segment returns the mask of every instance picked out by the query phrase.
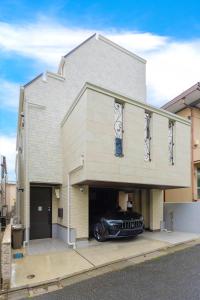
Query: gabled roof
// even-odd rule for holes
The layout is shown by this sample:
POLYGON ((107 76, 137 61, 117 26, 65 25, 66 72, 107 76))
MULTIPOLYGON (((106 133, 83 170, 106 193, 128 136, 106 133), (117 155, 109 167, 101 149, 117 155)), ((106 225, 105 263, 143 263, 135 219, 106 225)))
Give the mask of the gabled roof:
POLYGON ((169 111, 173 113, 176 113, 189 106, 191 107, 195 107, 200 108, 200 82, 197 82, 197 83, 170 101, 161 107, 161 108, 169 111))
POLYGON ((59 65, 58 73, 60 73, 62 67, 65 61, 65 59, 81 47, 89 41, 94 38, 97 40, 100 40, 106 43, 122 52, 126 53, 126 54, 131 56, 143 63, 146 63, 146 60, 130 51, 122 47, 108 39, 100 34, 95 33, 95 34, 92 35, 80 44, 65 55, 63 56, 59 65))
POLYGON ((94 34, 90 36, 90 37, 85 40, 80 44, 74 48, 65 55, 64 54, 64 58, 65 58, 74 52, 79 48, 90 40, 94 37, 96 37, 96 33, 94 33, 94 34))
POLYGON ((35 77, 24 85, 24 88, 31 84, 32 83, 43 75, 43 73, 41 73, 35 77))

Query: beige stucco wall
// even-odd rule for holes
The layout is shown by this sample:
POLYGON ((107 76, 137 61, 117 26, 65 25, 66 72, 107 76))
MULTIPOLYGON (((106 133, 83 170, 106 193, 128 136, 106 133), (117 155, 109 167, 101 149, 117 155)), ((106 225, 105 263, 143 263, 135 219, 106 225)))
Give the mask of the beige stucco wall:
POLYGON ((191 187, 189 188, 183 188, 166 190, 165 193, 165 201, 168 202, 188 202, 192 201, 192 191, 191 187))
MULTIPOLYGON (((85 93, 77 104, 67 120, 61 128, 62 149, 63 157, 62 156, 63 162, 63 184, 66 185, 67 183, 67 176, 69 172, 81 165, 81 158, 85 159, 86 147, 86 134, 87 136, 86 126, 87 110, 86 112, 87 98, 87 93, 85 93)), ((71 180, 75 179, 75 180, 79 182, 85 179, 85 167, 77 172, 76 172, 71 175, 71 180)))
POLYGON ((85 161, 86 163, 86 179, 91 180, 95 180, 119 182, 135 183, 177 186, 190 186, 190 126, 176 120, 175 127, 175 166, 169 165, 168 142, 168 117, 155 113, 152 114, 152 144, 151 149, 152 155, 152 162, 144 162, 144 109, 126 101, 124 109, 124 133, 123 137, 124 151, 124 156, 119 158, 114 155, 114 98, 105 94, 88 89, 87 106, 87 130, 86 153, 85 161), (182 149, 187 149, 187 151, 182 151, 182 149))
MULTIPOLYGON (((198 199, 197 194, 197 170, 198 164, 195 163, 199 161, 200 161, 200 113, 199 109, 192 108, 192 114, 190 108, 186 108, 179 112, 177 114, 188 119, 190 117, 193 123, 193 130, 192 134, 193 134, 192 138, 193 142, 192 143, 191 148, 193 152, 193 160, 194 166, 193 179, 194 199, 198 199), (199 144, 195 144, 198 142, 199 140, 199 144)), ((190 188, 167 190, 165 193, 165 201, 168 202, 190 202, 193 200, 192 191, 192 187, 188 187, 190 188)))
POLYGON ((149 229, 150 227, 150 194, 149 190, 147 190, 143 189, 141 192, 141 213, 144 219, 144 224, 146 229, 149 229))
POLYGON ((68 97, 73 101, 76 95, 85 83, 86 82, 90 82, 98 86, 101 86, 110 90, 114 90, 140 101, 145 102, 146 100, 146 64, 144 60, 136 57, 135 55, 122 50, 118 46, 106 41, 106 39, 93 37, 85 43, 83 44, 72 53, 65 58, 65 63, 63 69, 63 75, 65 78, 65 85, 71 87, 68 91, 68 97))
MULTIPOLYGON (((80 182, 85 179, 85 166, 81 169, 74 172, 73 170, 80 166, 80 165, 85 158, 86 146, 86 114, 87 94, 85 94, 75 107, 72 113, 64 124, 61 128, 62 135, 62 141, 63 149, 62 147, 63 159, 63 183, 61 197, 58 204, 60 207, 64 208, 64 214, 63 219, 58 219, 58 224, 60 224, 67 227, 68 224, 67 219, 68 184, 68 173, 70 177, 70 184, 74 180, 80 182)), ((88 187, 84 185, 83 191, 80 191, 80 186, 76 187, 71 187, 70 191, 71 199, 71 210, 70 227, 76 229, 76 234, 77 238, 84 238, 88 237, 88 187)))
MULTIPOLYGON (((115 99, 109 95, 92 90, 91 91, 88 87, 74 106, 72 111, 61 125, 63 149, 63 179, 62 196, 59 202, 59 207, 64 207, 64 218, 57 223, 67 226, 67 174, 76 168, 81 165, 81 156, 84 156, 84 164, 82 168, 70 174, 70 182, 73 186, 71 190, 71 214, 70 227, 76 229, 77 238, 83 238, 88 236, 88 191, 84 189, 84 193, 80 191, 80 186, 89 180, 95 181, 124 182, 146 184, 180 186, 186 186, 190 184, 190 125, 176 119, 175 130, 175 166, 170 166, 168 160, 168 118, 173 118, 173 115, 165 116, 154 112, 152 116, 152 162, 144 162, 144 108, 137 106, 130 102, 126 102, 124 108, 124 157, 120 158, 114 156, 114 103, 115 99), (184 147, 189 150, 185 152, 181 151, 184 147)), ((163 194, 161 190, 157 192, 153 190, 150 202, 147 195, 143 198, 143 206, 137 200, 137 195, 135 195, 135 203, 141 210, 145 211, 146 226, 150 226, 152 230, 158 229, 158 225, 162 219, 161 208, 161 198, 163 202, 163 194)))
POLYGON ((27 110, 25 116, 26 123, 24 125, 28 127, 27 136, 27 140, 26 144, 27 148, 28 172, 28 178, 29 182, 61 183, 62 183, 62 155, 61 146, 60 125, 62 114, 58 103, 60 103, 62 108, 64 98, 66 98, 66 93, 64 92, 63 81, 48 77, 47 82, 46 82, 40 77, 32 84, 25 88, 25 100, 27 103, 27 110))
POLYGON ((80 187, 76 186, 78 187, 72 187, 71 190, 71 195, 72 199, 71 204, 72 202, 71 211, 71 223, 70 221, 71 226, 69 227, 77 229, 76 230, 76 238, 88 238, 89 230, 89 191, 87 186, 82 186, 82 190, 80 190, 80 187))
POLYGON ((161 190, 155 189, 157 190, 153 189, 150 192, 150 230, 155 231, 160 229, 161 222, 163 221, 163 191, 161 190))
MULTIPOLYGON (((47 72, 43 76, 39 76, 31 82, 24 86, 24 99, 22 99, 22 107, 20 113, 24 113, 25 117, 25 128, 23 129, 26 133, 25 140, 20 142, 22 146, 23 153, 17 161, 17 165, 18 175, 17 176, 18 186, 24 188, 24 193, 18 193, 18 212, 21 221, 28 229, 29 225, 29 187, 31 183, 37 183, 62 184, 61 197, 58 207, 63 207, 66 212, 66 201, 67 190, 66 185, 66 173, 80 162, 79 155, 82 148, 81 135, 86 133, 83 129, 83 123, 78 122, 72 118, 69 122, 73 123, 65 131, 63 136, 60 127, 61 121, 84 84, 89 81, 100 85, 112 90, 117 88, 120 92, 128 95, 140 101, 145 102, 146 96, 145 72, 146 68, 145 61, 125 51, 122 51, 104 40, 99 40, 94 37, 75 51, 65 58, 65 64, 63 68, 63 76, 47 72), (68 151, 68 146, 65 142, 66 136, 69 136, 70 143, 70 151, 68 151), (62 145, 67 145, 64 154, 62 145)), ((73 180, 81 181, 81 170, 78 174, 73 174, 73 180)), ((66 226, 66 213, 64 218, 57 222, 66 226)), ((22 128, 18 128, 18 136, 22 132, 22 128)), ((85 112, 79 117, 86 116, 85 112)))
POLYGON ((8 206, 8 212, 11 212, 14 207, 16 200, 16 184, 14 183, 7 183, 6 188, 6 203, 8 206))
POLYGON ((28 106, 25 116, 25 126, 28 126, 28 138, 27 142, 28 146, 28 159, 29 163, 28 178, 29 182, 62 183, 62 144, 60 130, 60 124, 65 114, 85 83, 88 82, 102 86, 111 90, 118 90, 122 93, 140 101, 144 102, 146 97, 145 71, 146 67, 145 61, 118 49, 115 46, 102 40, 98 40, 94 37, 80 47, 75 51, 65 58, 65 63, 63 69, 63 77, 59 75, 48 72, 42 76, 40 76, 31 83, 25 86, 24 93, 24 98, 28 106))

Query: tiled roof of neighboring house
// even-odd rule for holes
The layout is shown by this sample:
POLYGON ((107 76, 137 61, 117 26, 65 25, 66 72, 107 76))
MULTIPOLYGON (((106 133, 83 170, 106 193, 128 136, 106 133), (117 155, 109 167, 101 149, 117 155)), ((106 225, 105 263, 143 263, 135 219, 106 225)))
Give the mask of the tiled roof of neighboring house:
POLYGON ((181 110, 188 106, 192 107, 196 107, 200 108, 200 82, 197 82, 197 83, 170 101, 168 102, 164 105, 161 108, 169 111, 173 113, 176 113, 181 110))

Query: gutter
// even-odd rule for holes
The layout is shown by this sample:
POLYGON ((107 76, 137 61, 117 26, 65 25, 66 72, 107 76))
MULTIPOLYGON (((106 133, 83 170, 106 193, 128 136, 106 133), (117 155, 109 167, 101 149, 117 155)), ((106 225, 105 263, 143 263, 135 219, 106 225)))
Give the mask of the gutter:
POLYGON ((193 163, 194 157, 194 137, 193 139, 194 131, 194 116, 193 109, 194 108, 190 107, 191 115, 191 178, 192 194, 192 201, 198 201, 194 199, 194 161, 193 163))
MULTIPOLYGON (((167 109, 169 108, 175 104, 176 104, 180 101, 183 100, 189 95, 197 90, 199 90, 200 88, 200 82, 197 82, 197 83, 180 94, 162 106, 161 109, 169 110, 167 109)), ((176 112, 178 111, 174 112, 174 113, 178 113, 176 112)))
POLYGON ((81 155, 81 164, 75 168, 68 172, 67 179, 67 212, 67 243, 69 246, 73 246, 73 249, 76 249, 76 242, 72 242, 70 238, 70 225, 71 205, 71 196, 70 189, 71 185, 70 181, 70 177, 73 173, 78 171, 82 169, 84 165, 84 157, 85 156, 81 155))
POLYGON ((28 109, 28 103, 26 99, 25 100, 25 206, 25 217, 26 215, 25 222, 25 227, 26 225, 25 233, 25 244, 28 244, 29 240, 29 226, 30 220, 29 222, 30 216, 30 201, 29 182, 29 162, 28 139, 28 125, 29 127, 28 120, 28 114, 29 116, 28 109))

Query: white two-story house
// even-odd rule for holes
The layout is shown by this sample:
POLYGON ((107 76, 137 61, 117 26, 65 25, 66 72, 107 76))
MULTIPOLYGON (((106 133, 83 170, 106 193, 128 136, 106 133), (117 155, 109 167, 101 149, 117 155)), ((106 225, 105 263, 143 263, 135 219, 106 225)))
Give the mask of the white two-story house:
POLYGON ((166 111, 151 106, 146 103, 146 84, 145 79, 146 61, 100 35, 95 34, 85 41, 62 58, 57 73, 47 72, 35 78, 20 89, 20 95, 17 142, 17 213, 19 220, 25 227, 25 241, 32 239, 55 237, 63 240, 72 246, 78 239, 88 239, 90 230, 90 216, 95 213, 95 207, 101 207, 102 211, 114 207, 118 202, 124 210, 128 199, 133 200, 133 209, 143 214, 146 228, 152 230, 159 230, 163 220, 163 189, 186 187, 190 186, 190 121, 166 111))

